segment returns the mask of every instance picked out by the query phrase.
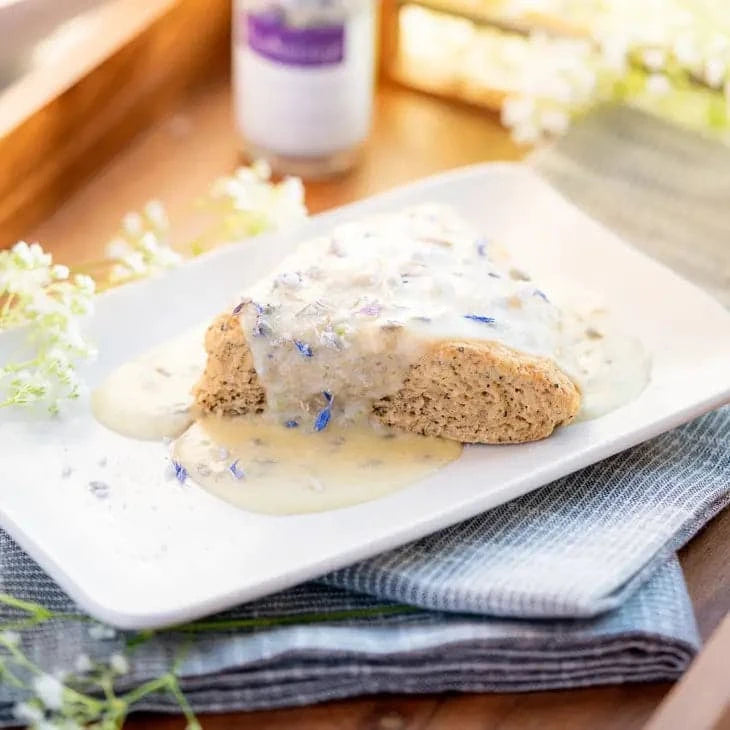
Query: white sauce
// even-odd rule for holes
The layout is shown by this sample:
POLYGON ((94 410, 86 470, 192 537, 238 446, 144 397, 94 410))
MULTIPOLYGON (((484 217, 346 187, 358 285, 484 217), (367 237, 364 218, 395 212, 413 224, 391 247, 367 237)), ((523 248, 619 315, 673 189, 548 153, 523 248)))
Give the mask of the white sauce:
POLYGON ((373 500, 420 480, 459 457, 463 446, 457 442, 402 433, 390 433, 357 426, 343 428, 335 425, 319 433, 306 432, 301 428, 287 428, 260 418, 225 419, 210 417, 198 421, 174 443, 173 458, 183 466, 191 478, 209 492, 241 508, 258 513, 275 514, 305 513, 334 509, 373 500))
POLYGON ((243 293, 237 312, 253 353, 256 370, 267 392, 268 418, 242 419, 206 418, 191 426, 192 387, 204 369, 203 328, 197 328, 117 368, 92 395, 93 412, 101 423, 129 437, 150 439, 182 435, 173 446, 174 459, 206 490, 244 509, 271 514, 287 514, 332 509, 374 499, 422 478, 460 456, 461 444, 409 434, 388 434, 365 425, 372 400, 397 391, 411 363, 430 345, 441 340, 499 341, 521 352, 552 358, 576 383, 582 392, 581 419, 596 418, 639 395, 649 378, 649 361, 639 342, 617 333, 604 309, 584 295, 570 302, 570 285, 556 284, 556 305, 550 292, 539 291, 524 270, 511 264, 507 252, 475 234, 451 210, 435 206, 422 206, 398 215, 387 215, 339 226, 331 236, 301 246, 270 276, 243 293), (328 412, 321 432, 313 433, 324 409, 328 412), (297 427, 285 428, 283 422, 296 422, 297 427))
POLYGON ((650 374, 650 361, 640 341, 617 332, 614 325, 604 311, 595 311, 585 318, 574 312, 565 312, 563 322, 563 338, 556 360, 563 371, 570 375, 581 391, 581 405, 577 420, 587 420, 596 418, 621 406, 637 397, 647 384, 650 374))
POLYGON ((567 314, 518 267, 510 262, 509 254, 488 239, 478 236, 450 207, 422 205, 397 214, 388 214, 339 225, 331 235, 302 244, 270 275, 242 293, 237 311, 253 355, 255 367, 267 393, 267 409, 280 420, 314 416, 322 407, 322 392, 334 394, 333 418, 351 422, 370 412, 372 401, 399 390, 411 364, 434 342, 445 340, 498 341, 520 352, 552 358, 576 383, 584 395, 587 412, 595 416, 630 399, 645 386, 649 369, 637 343, 629 347, 619 335, 609 335, 602 322, 601 337, 590 341, 585 332, 595 327, 590 317, 567 314))
POLYGON ((114 370, 92 394, 91 402, 94 415, 103 425, 126 436, 140 439, 151 440, 177 436, 187 428, 192 421, 191 408, 193 404, 192 389, 204 369, 206 355, 203 344, 204 328, 199 327, 161 345, 114 370))

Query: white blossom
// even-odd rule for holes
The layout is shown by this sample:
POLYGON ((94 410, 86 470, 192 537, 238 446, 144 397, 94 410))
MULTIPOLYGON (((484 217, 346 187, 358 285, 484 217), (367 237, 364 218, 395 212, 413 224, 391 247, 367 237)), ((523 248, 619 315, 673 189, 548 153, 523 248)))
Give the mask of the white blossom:
POLYGON ((657 73, 653 73, 648 76, 646 82, 646 87, 648 92, 655 95, 661 95, 669 93, 671 89, 671 83, 665 74, 657 73))
POLYGON ((722 87, 728 73, 728 62, 721 58, 710 58, 706 61, 704 69, 704 78, 707 84, 711 87, 717 89, 722 87))
POLYGON ((660 48, 648 48, 643 50, 641 55, 644 65, 651 71, 659 71, 665 68, 666 64, 666 53, 664 49, 660 48))
POLYGON ((43 710, 36 705, 26 702, 22 702, 16 704, 13 708, 13 715, 19 720, 34 723, 40 722, 44 716, 43 710))
POLYGON ((52 264, 52 258, 36 243, 29 245, 21 240, 8 251, 0 251, 0 300, 4 299, 7 305, 0 312, 0 329, 24 325, 28 327, 29 342, 34 349, 34 356, 20 366, 9 362, 0 367, 0 405, 28 405, 45 400, 51 412, 58 412, 64 400, 78 397, 80 384, 75 370, 80 361, 94 356, 95 350, 82 334, 80 318, 91 313, 93 306, 94 282, 86 276, 69 278, 70 272, 66 266, 52 264))
POLYGON ((158 200, 151 200, 144 206, 144 214, 151 225, 159 231, 166 231, 169 227, 169 221, 163 204, 158 200))
POLYGON ((258 161, 250 167, 242 167, 236 170, 233 175, 217 179, 210 188, 210 202, 221 217, 228 222, 230 230, 228 234, 231 240, 235 240, 257 234, 266 230, 276 230, 288 227, 306 217, 307 213, 304 203, 304 190, 300 178, 289 177, 278 183, 270 182, 270 169, 264 161, 258 161))
POLYGON ((11 630, 5 630, 0 633, 0 640, 6 645, 11 647, 15 647, 19 645, 21 641, 21 637, 19 633, 11 630))
MULTIPOLYGON (((553 18, 563 18, 576 27, 585 29, 586 41, 535 33, 526 40, 494 30, 480 30, 471 45, 489 47, 489 57, 457 48, 451 56, 458 58, 457 51, 469 60, 470 81, 484 77, 486 87, 503 89, 507 96, 502 118, 518 142, 535 142, 547 135, 559 134, 567 128, 566 121, 602 100, 641 98, 644 91, 649 99, 669 93, 686 79, 724 93, 730 72, 730 28, 727 24, 727 0, 708 0, 698 3, 687 0, 514 0, 507 0, 508 14, 520 20, 523 25, 534 24, 531 13, 553 18), (525 98, 533 99, 536 109, 527 114, 525 98), (645 74, 644 83, 636 84, 634 76, 637 72, 645 74), (513 98, 521 100, 511 109, 513 98), (498 83, 500 72, 504 83, 498 83)), ((662 104, 662 113, 671 113, 671 106, 662 104)))
POLYGON ((253 162, 251 166, 251 169, 258 178, 262 181, 266 181, 270 179, 271 175, 271 169, 269 163, 262 159, 260 159, 253 162))
POLYGON ((32 679, 32 686, 34 691, 40 701, 48 708, 54 710, 60 709, 63 703, 63 694, 64 688, 62 683, 55 677, 49 674, 42 674, 32 679))
POLYGON ((93 639, 100 640, 112 639, 116 637, 117 633, 115 629, 109 626, 100 623, 96 623, 91 625, 88 629, 89 636, 93 639))
POLYGON ((93 663, 89 655, 85 653, 80 653, 76 658, 74 664, 74 668, 77 673, 84 674, 90 672, 93 668, 93 663))
POLYGON ((129 212, 124 217, 122 221, 122 228, 125 234, 131 238, 135 238, 143 234, 145 229, 143 219, 139 213, 133 212, 129 212))
POLYGON ((129 669, 129 664, 127 659, 122 654, 116 653, 111 655, 109 662, 111 669, 117 674, 122 675, 128 673, 129 669))

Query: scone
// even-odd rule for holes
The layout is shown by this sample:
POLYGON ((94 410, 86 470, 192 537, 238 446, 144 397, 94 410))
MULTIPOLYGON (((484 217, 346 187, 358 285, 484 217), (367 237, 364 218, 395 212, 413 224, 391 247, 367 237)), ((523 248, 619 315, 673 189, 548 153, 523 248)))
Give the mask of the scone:
POLYGON ((236 306, 215 320, 206 334, 207 367, 194 392, 199 411, 226 415, 263 414, 286 425, 319 429, 322 414, 347 421, 370 420, 398 429, 473 443, 515 443, 545 438, 558 426, 574 419, 581 405, 581 391, 555 360, 560 349, 561 313, 523 272, 493 260, 490 242, 478 236, 448 208, 421 205, 398 214, 383 215, 338 226, 331 235, 300 245, 275 272, 242 293, 236 306))

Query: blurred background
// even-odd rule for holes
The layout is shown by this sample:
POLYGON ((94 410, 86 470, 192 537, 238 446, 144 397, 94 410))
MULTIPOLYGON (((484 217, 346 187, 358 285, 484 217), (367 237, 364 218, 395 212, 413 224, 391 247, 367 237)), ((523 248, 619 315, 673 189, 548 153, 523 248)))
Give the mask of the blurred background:
MULTIPOLYGON (((533 143, 542 135, 563 132, 571 118, 595 102, 608 99, 626 101, 702 131, 728 136, 728 67, 730 63, 730 7, 725 0, 450 0, 373 0, 381 19, 378 37, 383 71, 390 77, 412 87, 493 109, 505 109, 502 120, 513 129, 519 141, 533 143)), ((0 91, 31 71, 46 68, 51 72, 72 53, 92 42, 100 27, 95 23, 95 7, 114 0, 0 0, 0 91)), ((307 0, 280 5, 307 5, 307 0)))
MULTIPOLYGON (((101 216, 114 220, 149 197, 162 197, 175 214, 209 181, 244 160, 265 159, 276 174, 294 174, 305 178, 308 208, 315 212, 442 169, 483 160, 516 159, 561 136, 599 107, 629 108, 700 137, 730 141, 730 8, 724 0, 309 0, 0 0, 0 246, 31 234, 47 241, 50 229, 43 223, 74 191, 113 160, 127 172, 116 188, 116 205, 104 198, 103 210, 83 208, 86 238, 109 236, 101 216), (331 184, 311 182, 337 176, 331 184)), ((68 225, 66 249, 86 253, 80 230, 68 225)))

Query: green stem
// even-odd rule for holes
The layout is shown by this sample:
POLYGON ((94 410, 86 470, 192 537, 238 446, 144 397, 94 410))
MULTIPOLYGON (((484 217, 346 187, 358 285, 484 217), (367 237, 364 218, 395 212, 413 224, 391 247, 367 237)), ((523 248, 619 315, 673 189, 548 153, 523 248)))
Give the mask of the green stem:
POLYGON ((172 628, 172 630, 182 632, 199 632, 213 630, 242 629, 252 629, 306 623, 313 623, 343 620, 417 612, 421 609, 404 605, 383 605, 357 609, 347 609, 323 613, 307 613, 275 617, 258 617, 246 619, 228 619, 201 621, 193 622, 172 628))
POLYGON ((9 683, 15 687, 24 689, 26 686, 13 672, 4 665, 4 663, 0 662, 0 677, 6 679, 9 683))
POLYGON ((119 699, 124 702, 129 706, 131 706, 146 696, 155 692, 160 691, 169 687, 171 675, 166 674, 158 678, 149 681, 140 685, 126 694, 122 695, 119 699))
POLYGON ((181 689, 177 677, 173 675, 170 675, 170 683, 168 689, 175 698, 186 719, 188 726, 193 727, 199 726, 198 720, 187 699, 181 689))
MULTIPOLYGON (((35 675, 42 675, 46 673, 43 670, 27 658, 18 647, 4 640, 0 636, 0 643, 9 653, 16 664, 35 675)), ((103 710, 104 704, 98 700, 88 696, 71 688, 64 686, 63 690, 64 696, 77 703, 84 706, 97 715, 103 710)), ((21 604, 26 602, 19 601, 21 604)))
POLYGON ((9 363, 3 367, 6 373, 16 372, 31 367, 38 364, 40 357, 36 357, 19 363, 9 363))
POLYGON ((12 607, 17 608, 35 616, 41 616, 46 619, 51 618, 54 616, 53 612, 40 604, 24 601, 6 593, 0 593, 0 603, 12 607))

